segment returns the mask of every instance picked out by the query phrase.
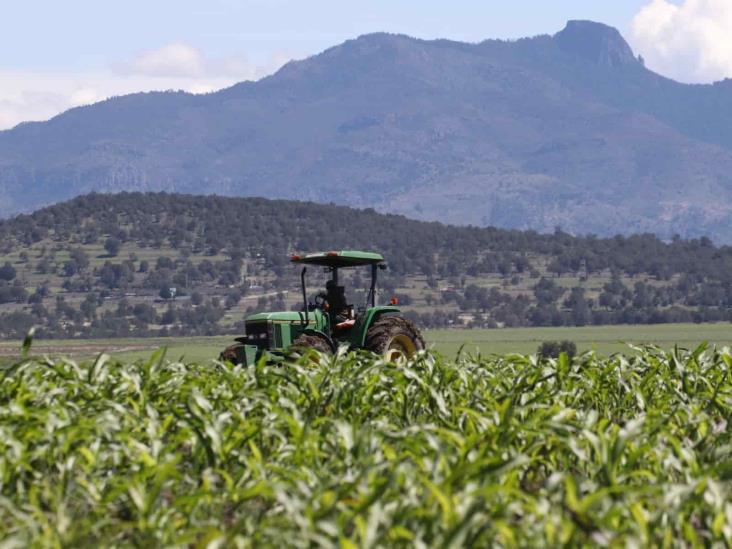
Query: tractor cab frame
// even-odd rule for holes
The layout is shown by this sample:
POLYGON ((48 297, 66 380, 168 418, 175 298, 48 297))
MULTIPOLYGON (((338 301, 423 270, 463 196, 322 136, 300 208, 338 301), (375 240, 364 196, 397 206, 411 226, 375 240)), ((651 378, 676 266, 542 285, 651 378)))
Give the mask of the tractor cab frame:
MULTIPOLYGON (((370 266, 371 280, 366 302, 372 308, 376 307, 376 288, 379 269, 384 271, 387 267, 382 256, 376 253, 347 251, 337 252, 331 252, 311 254, 303 256, 293 255, 290 260, 294 263, 303 264, 301 275, 301 286, 303 301, 303 310, 305 314, 304 323, 308 323, 309 312, 320 305, 308 302, 306 281, 307 265, 320 266, 326 268, 331 275, 330 281, 335 288, 339 288, 339 269, 363 266, 370 266)), ((327 302, 328 294, 319 293, 326 300, 329 310, 333 304, 327 302)), ((330 311, 330 316, 335 317, 339 311, 330 311)), ((350 316, 355 315, 354 311, 350 311, 350 316)), ((364 313, 360 309, 357 313, 364 313)))

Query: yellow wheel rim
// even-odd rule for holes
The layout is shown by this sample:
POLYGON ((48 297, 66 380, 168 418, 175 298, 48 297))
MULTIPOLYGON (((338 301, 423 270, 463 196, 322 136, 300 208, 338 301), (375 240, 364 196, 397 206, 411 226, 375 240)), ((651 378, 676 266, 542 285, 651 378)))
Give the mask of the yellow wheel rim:
POLYGON ((404 335, 398 335, 393 337, 387 346, 385 353, 385 360, 392 362, 397 360, 400 358, 408 358, 416 354, 416 347, 413 341, 408 337, 404 335))

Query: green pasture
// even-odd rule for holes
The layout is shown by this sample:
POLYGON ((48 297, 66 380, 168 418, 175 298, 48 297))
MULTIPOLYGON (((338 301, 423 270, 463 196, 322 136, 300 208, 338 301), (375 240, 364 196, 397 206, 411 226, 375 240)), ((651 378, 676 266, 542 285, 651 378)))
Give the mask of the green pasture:
POLYGON ((732 325, 727 323, 709 324, 618 325, 606 326, 543 328, 521 328, 429 331, 425 334, 427 340, 440 352, 451 357, 462 347, 464 352, 500 355, 510 353, 530 354, 536 351, 541 342, 551 340, 570 340, 575 342, 579 352, 593 350, 599 354, 607 355, 628 350, 627 344, 654 344, 666 349, 672 349, 675 345, 686 348, 695 348, 703 341, 720 346, 732 345, 732 325))

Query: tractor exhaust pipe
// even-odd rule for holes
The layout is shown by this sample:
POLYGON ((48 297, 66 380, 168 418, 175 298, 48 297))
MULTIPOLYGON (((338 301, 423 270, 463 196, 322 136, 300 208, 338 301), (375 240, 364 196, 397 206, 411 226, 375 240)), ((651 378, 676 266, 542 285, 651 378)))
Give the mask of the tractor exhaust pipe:
POLYGON ((305 279, 307 268, 303 267, 301 274, 301 282, 302 292, 304 307, 304 313, 305 326, 309 325, 309 313, 308 308, 309 310, 307 299, 305 279))

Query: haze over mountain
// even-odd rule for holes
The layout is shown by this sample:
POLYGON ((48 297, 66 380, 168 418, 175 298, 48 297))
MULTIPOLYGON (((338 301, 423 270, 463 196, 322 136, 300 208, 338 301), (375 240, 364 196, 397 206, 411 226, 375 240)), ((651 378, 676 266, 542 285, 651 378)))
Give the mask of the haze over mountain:
POLYGON ((0 215, 9 215, 91 191, 154 190, 309 200, 375 208, 427 220, 549 231, 558 225, 569 232, 603 234, 653 232, 665 237, 708 235, 720 242, 732 242, 732 80, 709 85, 683 85, 647 70, 616 29, 596 23, 572 20, 560 33, 511 42, 490 40, 478 44, 419 40, 400 35, 372 34, 349 41, 303 61, 291 62, 272 76, 203 96, 176 92, 135 94, 68 111, 46 122, 24 124, 0 134, 0 215))

